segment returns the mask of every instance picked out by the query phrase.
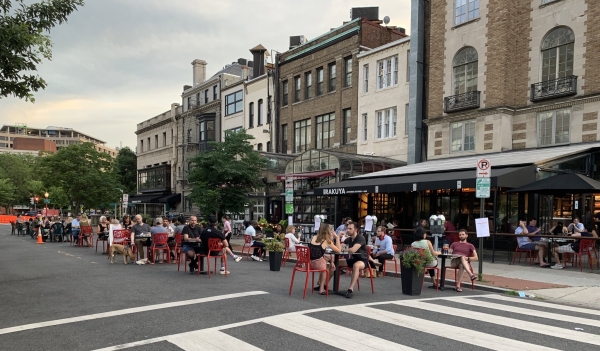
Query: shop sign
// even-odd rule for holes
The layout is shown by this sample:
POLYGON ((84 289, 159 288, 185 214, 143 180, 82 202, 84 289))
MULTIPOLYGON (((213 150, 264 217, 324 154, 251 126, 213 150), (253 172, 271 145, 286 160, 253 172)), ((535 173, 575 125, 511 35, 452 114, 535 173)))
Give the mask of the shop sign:
POLYGON ((346 193, 346 192, 345 188, 333 188, 331 189, 323 189, 323 195, 345 195, 346 193))

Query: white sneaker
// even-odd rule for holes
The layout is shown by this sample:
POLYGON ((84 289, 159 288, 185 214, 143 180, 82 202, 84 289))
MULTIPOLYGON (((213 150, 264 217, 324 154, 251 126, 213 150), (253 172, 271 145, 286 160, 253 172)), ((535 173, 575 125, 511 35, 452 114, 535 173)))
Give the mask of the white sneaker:
POLYGON ((256 256, 252 255, 250 256, 252 260, 256 261, 260 261, 260 259, 256 256))
POLYGON ((556 265, 550 267, 553 269, 563 269, 564 267, 563 265, 559 264, 554 264, 556 265))
POLYGON ((230 274, 230 272, 228 271, 223 270, 225 269, 221 269, 219 273, 219 274, 223 275, 230 274))
POLYGON ((234 258, 235 262, 238 262, 242 260, 242 257, 241 256, 237 256, 234 258))

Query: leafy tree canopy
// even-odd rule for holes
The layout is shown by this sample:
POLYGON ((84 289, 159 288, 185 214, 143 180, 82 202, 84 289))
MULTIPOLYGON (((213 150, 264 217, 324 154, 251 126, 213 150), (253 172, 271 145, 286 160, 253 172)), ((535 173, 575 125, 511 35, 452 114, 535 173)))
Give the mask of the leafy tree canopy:
POLYGON ((244 211, 245 204, 249 202, 248 193, 259 187, 263 186, 261 179, 262 172, 266 169, 267 163, 266 159, 253 149, 249 141, 254 138, 243 130, 236 133, 230 132, 226 135, 225 140, 219 143, 215 142, 211 143, 212 151, 203 152, 192 158, 193 168, 189 174, 189 179, 192 190, 191 197, 193 203, 199 207, 203 214, 214 213, 240 213, 244 211))
POLYGON ((7 205, 9 204, 14 200, 15 196, 15 188, 10 180, 11 179, 0 179, 0 205, 7 205))
POLYGON ((119 181, 121 184, 124 192, 129 194, 136 193, 137 187, 137 155, 129 147, 125 147, 120 149, 115 161, 115 169, 117 173, 119 181))
POLYGON ((52 59, 52 42, 48 34, 52 28, 67 21, 67 17, 80 6, 84 5, 84 0, 48 0, 28 5, 22 0, 0 0, 0 98, 11 95, 31 102, 35 101, 32 93, 45 88, 47 84, 44 79, 34 73, 44 57, 47 61, 52 59))
POLYGON ((10 201, 19 202, 29 201, 27 199, 34 194, 30 189, 29 183, 36 177, 38 176, 35 172, 35 166, 37 163, 37 158, 30 155, 20 155, 16 154, 2 153, 0 156, 0 178, 8 179, 14 188, 14 198, 10 201))

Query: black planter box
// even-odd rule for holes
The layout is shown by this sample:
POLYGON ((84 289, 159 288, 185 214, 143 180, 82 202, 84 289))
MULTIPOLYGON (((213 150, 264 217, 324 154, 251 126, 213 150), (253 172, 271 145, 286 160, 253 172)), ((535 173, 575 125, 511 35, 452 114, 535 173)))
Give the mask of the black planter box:
POLYGON ((402 293, 406 295, 413 295, 411 296, 421 295, 422 286, 423 282, 423 274, 418 275, 414 268, 408 268, 401 265, 401 275, 402 293))
POLYGON ((273 271, 280 271, 283 253, 284 252, 275 252, 269 251, 269 260, 270 270, 273 271))

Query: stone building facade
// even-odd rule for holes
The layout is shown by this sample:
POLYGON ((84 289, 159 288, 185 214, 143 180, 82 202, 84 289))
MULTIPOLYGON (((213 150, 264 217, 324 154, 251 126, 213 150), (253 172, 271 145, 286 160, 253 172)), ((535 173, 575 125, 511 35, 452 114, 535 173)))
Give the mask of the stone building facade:
POLYGON ((598 112, 600 108, 600 64, 594 59, 596 51, 600 51, 600 13, 591 0, 469 0, 465 1, 439 0, 433 6, 427 1, 425 19, 426 64, 427 70, 425 123, 428 128, 427 157, 430 159, 586 142, 598 141, 598 112))

